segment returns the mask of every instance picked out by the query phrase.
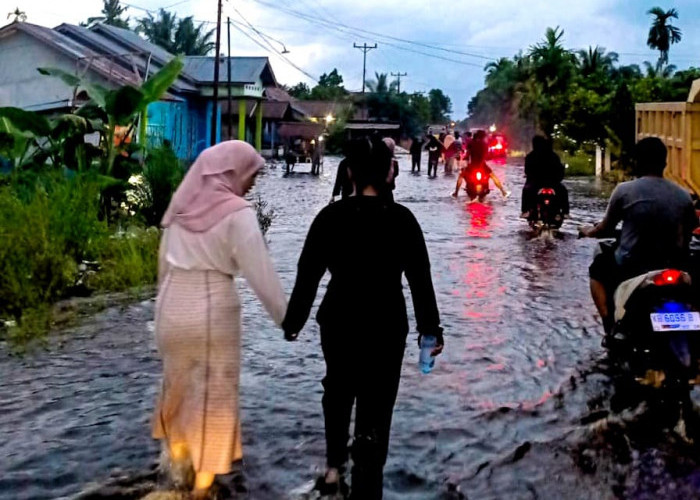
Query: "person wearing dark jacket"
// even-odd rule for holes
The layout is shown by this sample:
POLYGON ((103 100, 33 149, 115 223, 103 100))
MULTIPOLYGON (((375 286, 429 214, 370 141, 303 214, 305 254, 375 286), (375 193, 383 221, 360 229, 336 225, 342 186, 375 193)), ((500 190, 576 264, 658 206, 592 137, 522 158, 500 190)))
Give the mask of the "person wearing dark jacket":
POLYGON ((412 160, 412 173, 416 172, 420 173, 420 168, 421 156, 424 142, 416 136, 413 139, 410 148, 410 152, 412 160))
POLYGON ((522 213, 521 217, 527 218, 534 207, 538 191, 544 187, 553 188, 559 201, 564 217, 569 215, 569 202, 568 191, 562 183, 564 176, 565 169, 558 155, 553 151, 551 143, 544 136, 536 135, 532 141, 533 150, 525 157, 525 168, 526 182, 523 188, 521 207, 522 213))
POLYGON ((329 270, 331 279, 316 318, 320 326, 322 350, 326 364, 323 401, 327 451, 327 471, 317 484, 323 495, 333 493, 343 484, 342 476, 348 457, 348 442, 352 408, 356 407, 354 437, 352 448, 352 499, 373 500, 382 498, 383 469, 387 456, 392 415, 398 389, 402 363, 409 327, 402 287, 402 275, 406 276, 411 291, 419 335, 437 336, 438 344, 432 355, 440 354, 444 344, 435 294, 431 277, 429 257, 421 228, 412 213, 402 205, 387 201, 383 195, 393 156, 383 141, 374 141, 369 155, 350 164, 350 173, 356 189, 356 195, 327 206, 318 214, 311 226, 299 260, 297 277, 283 326, 286 340, 295 340, 308 318, 321 278, 329 270))
POLYGON ((437 168, 442 151, 442 146, 439 140, 434 136, 430 135, 429 139, 425 147, 428 151, 428 176, 431 176, 431 171, 433 176, 437 176, 437 168))

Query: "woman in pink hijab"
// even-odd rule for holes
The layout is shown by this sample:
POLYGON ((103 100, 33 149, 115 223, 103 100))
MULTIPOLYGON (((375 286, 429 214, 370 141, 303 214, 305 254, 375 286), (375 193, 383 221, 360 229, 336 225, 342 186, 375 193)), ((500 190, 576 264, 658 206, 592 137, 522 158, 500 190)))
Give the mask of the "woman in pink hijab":
POLYGON ((177 486, 191 486, 192 470, 196 473, 193 488, 195 498, 205 497, 216 475, 230 473, 232 462, 242 458, 238 393, 240 366, 241 306, 234 282, 237 275, 242 275, 257 295, 276 324, 280 324, 286 312, 287 303, 258 225, 255 209, 243 197, 251 189, 264 161, 250 145, 241 141, 226 141, 203 151, 192 166, 174 195, 162 221, 164 229, 159 254, 159 291, 156 304, 155 327, 158 349, 163 361, 163 382, 153 421, 153 436, 167 443, 173 479, 177 486))

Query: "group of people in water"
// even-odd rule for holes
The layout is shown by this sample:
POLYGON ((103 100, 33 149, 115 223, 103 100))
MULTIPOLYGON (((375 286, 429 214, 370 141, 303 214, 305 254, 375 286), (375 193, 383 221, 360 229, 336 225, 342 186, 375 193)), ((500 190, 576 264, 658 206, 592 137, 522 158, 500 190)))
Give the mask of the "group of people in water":
MULTIPOLYGON (((226 141, 204 151, 192 166, 174 195, 161 224, 164 228, 159 255, 159 286, 155 318, 157 346, 163 361, 163 382, 153 418, 153 437, 163 440, 174 486, 191 488, 194 498, 208 498, 216 475, 229 473, 233 462, 242 458, 238 387, 240 372, 241 305, 234 282, 237 275, 244 277, 288 342, 296 340, 308 320, 322 277, 329 271, 331 278, 317 316, 326 371, 322 403, 325 423, 326 470, 315 485, 321 494, 349 494, 355 500, 382 499, 383 470, 388 451, 390 430, 409 327, 401 280, 404 275, 410 288, 419 338, 433 335, 437 340, 433 355, 442 353, 444 340, 423 232, 412 212, 392 199, 398 168, 392 139, 367 138, 352 140, 340 165, 331 202, 315 216, 300 254, 296 280, 289 303, 271 261, 252 206, 245 198, 265 162, 251 146, 241 141, 226 141), (351 489, 345 481, 348 463, 352 457, 351 489), (349 446, 353 406, 355 410, 354 436, 349 446)), ((623 236, 618 250, 591 265, 591 289, 607 330, 609 324, 608 295, 612 282, 639 271, 675 261, 685 248, 698 221, 688 194, 661 177, 666 159, 664 145, 657 139, 645 139, 639 143, 636 157, 643 178, 617 186, 604 221, 598 226, 581 230, 584 236, 599 236, 623 221, 623 236)), ((524 213, 534 190, 546 183, 556 182, 562 194, 563 167, 547 139, 536 137, 525 165, 524 213)), ((471 138, 467 165, 485 165, 485 155, 477 137, 471 138)), ((428 141, 429 171, 433 175, 438 161, 428 141)))

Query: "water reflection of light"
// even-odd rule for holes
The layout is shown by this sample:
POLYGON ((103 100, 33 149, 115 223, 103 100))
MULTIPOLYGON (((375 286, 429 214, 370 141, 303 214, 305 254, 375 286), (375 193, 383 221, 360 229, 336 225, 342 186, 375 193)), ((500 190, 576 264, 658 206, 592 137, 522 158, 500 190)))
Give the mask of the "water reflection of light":
POLYGON ((466 205, 467 212, 470 214, 470 226, 467 232, 467 236, 481 238, 491 238, 491 232, 490 219, 493 213, 493 209, 490 205, 479 203, 470 203, 466 205))

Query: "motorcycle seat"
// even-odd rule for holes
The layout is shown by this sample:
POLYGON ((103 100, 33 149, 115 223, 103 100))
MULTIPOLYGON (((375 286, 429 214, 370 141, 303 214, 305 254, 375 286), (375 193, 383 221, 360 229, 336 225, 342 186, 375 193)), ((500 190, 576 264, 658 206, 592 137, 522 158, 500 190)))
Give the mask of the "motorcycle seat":
MULTIPOLYGON (((651 285, 655 285, 655 278, 665 270, 660 269, 637 276, 622 282, 617 288, 614 293, 615 317, 616 322, 620 321, 624 318, 626 311, 626 305, 633 294, 637 290, 651 285)), ((682 281, 689 282, 690 278, 688 274, 684 272, 682 281)))

